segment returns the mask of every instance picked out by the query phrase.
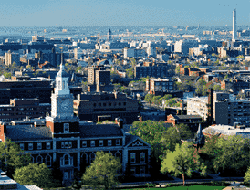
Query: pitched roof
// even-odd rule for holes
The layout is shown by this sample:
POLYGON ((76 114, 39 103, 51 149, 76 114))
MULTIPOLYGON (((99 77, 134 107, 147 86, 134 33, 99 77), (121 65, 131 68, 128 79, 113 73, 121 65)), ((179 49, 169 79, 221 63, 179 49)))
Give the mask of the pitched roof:
POLYGON ((52 139, 52 134, 49 128, 45 127, 33 127, 25 125, 25 126, 18 125, 16 126, 7 126, 6 129, 6 137, 9 138, 14 141, 18 141, 33 140, 37 140, 52 139))
POLYGON ((80 132, 80 136, 81 138, 92 137, 96 137, 113 136, 122 136, 123 134, 119 126, 115 124, 95 124, 97 125, 93 124, 95 125, 80 125, 79 128, 80 132))

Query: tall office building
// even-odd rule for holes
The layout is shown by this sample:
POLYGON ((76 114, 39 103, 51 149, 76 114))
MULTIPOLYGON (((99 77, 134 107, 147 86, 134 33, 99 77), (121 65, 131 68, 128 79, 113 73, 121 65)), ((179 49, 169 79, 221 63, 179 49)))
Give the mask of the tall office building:
POLYGON ((236 19, 236 9, 234 9, 233 14, 233 39, 234 41, 236 37, 237 39, 237 32, 236 19))

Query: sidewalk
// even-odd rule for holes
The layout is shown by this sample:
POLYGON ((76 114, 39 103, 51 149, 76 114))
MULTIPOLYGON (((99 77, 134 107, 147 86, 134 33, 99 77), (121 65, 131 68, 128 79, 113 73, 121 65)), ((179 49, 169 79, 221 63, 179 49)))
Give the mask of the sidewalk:
MULTIPOLYGON (((244 178, 242 177, 222 177, 217 174, 213 174, 209 176, 211 176, 214 178, 212 179, 189 179, 185 180, 185 184, 191 184, 195 183, 200 184, 205 182, 218 181, 226 181, 228 183, 232 183, 236 181, 243 182, 244 180, 244 178)), ((124 183, 118 186, 121 187, 134 186, 134 187, 142 185, 152 184, 152 183, 161 185, 174 184, 178 185, 182 185, 182 179, 174 177, 173 178, 174 180, 159 181, 155 181, 139 182, 128 183, 124 183)))

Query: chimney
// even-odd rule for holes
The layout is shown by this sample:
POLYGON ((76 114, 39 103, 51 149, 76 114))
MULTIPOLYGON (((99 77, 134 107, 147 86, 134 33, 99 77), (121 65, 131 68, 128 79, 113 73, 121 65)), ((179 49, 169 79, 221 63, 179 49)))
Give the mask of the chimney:
POLYGON ((5 142, 5 132, 6 126, 4 122, 0 122, 0 138, 2 142, 5 142))
POLYGON ((116 124, 118 124, 121 129, 123 129, 123 120, 119 118, 116 118, 115 120, 116 124))

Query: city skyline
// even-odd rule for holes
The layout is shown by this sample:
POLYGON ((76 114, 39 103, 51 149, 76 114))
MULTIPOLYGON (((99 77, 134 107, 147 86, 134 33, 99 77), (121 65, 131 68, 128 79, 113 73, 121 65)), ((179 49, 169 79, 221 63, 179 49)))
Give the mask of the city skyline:
POLYGON ((1 4, 2 10, 5 10, 0 13, 1 22, 0 26, 194 26, 198 25, 203 26, 233 26, 233 19, 232 21, 234 7, 237 11, 237 26, 250 25, 249 12, 247 8, 249 5, 249 1, 242 2, 228 1, 224 0, 218 1, 213 0, 206 4, 201 3, 197 0, 193 0, 192 2, 182 1, 168 1, 158 0, 154 1, 144 0, 145 1, 139 0, 135 1, 131 0, 126 1, 122 0, 114 1, 116 0, 87 0, 83 1, 77 0, 52 0, 36 1, 26 0, 22 1, 10 0, 1 4))

